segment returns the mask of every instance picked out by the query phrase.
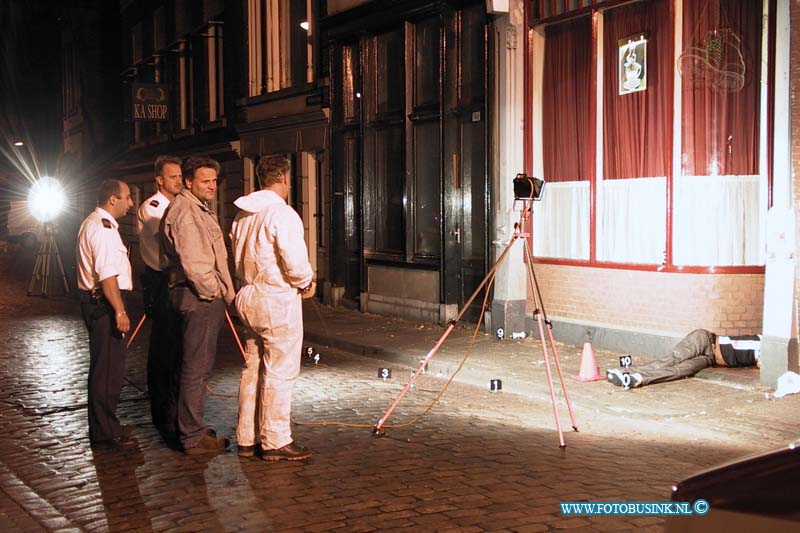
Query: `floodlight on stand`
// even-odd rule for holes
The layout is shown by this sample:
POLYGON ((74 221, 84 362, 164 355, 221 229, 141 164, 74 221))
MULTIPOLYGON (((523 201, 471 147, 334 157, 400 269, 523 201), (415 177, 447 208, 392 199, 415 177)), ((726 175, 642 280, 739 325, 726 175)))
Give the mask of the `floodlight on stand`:
POLYGON ((55 221, 66 205, 66 198, 64 189, 59 181, 50 177, 42 177, 33 184, 28 195, 28 208, 32 216, 42 223, 44 229, 39 250, 27 294, 48 297, 48 283, 51 266, 54 261, 60 272, 65 292, 69 295, 69 287, 55 237, 56 232, 55 221), (39 284, 41 288, 40 292, 34 292, 34 288, 39 284))
POLYGON ((34 183, 29 192, 28 197, 28 208, 32 216, 44 224, 52 223, 64 209, 66 202, 64 189, 59 181, 50 177, 42 177, 34 183))
POLYGON ((543 195, 545 182, 541 179, 534 177, 530 177, 524 173, 518 173, 513 181, 513 185, 515 200, 527 200, 540 201, 543 195))

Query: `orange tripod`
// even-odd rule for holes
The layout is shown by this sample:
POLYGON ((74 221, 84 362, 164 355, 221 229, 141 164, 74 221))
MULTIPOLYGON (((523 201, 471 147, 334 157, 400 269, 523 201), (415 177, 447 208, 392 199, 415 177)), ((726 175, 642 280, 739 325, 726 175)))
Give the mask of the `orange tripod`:
POLYGON ((483 279, 462 308, 456 318, 450 321, 445 331, 423 360, 416 371, 389 408, 374 426, 373 435, 382 435, 381 430, 397 406, 444 343, 479 293, 495 275, 498 268, 507 257, 514 244, 519 240, 523 240, 527 270, 527 281, 531 287, 534 299, 533 317, 537 323, 554 416, 559 438, 559 445, 562 450, 566 447, 556 401, 553 379, 545 335, 546 330, 562 391, 574 431, 578 431, 571 406, 552 333, 552 323, 547 319, 537 279, 533 267, 533 257, 527 242, 528 234, 523 232, 528 218, 532 211, 532 199, 522 199, 523 205, 519 221, 515 225, 514 235, 494 265, 483 279))

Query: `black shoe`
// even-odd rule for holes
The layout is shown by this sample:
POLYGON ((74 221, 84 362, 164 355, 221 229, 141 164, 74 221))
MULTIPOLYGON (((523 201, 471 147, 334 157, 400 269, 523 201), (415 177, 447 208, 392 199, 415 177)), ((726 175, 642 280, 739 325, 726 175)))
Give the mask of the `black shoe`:
POLYGON ((134 439, 126 435, 121 435, 114 438, 94 441, 91 442, 91 446, 94 448, 100 447, 115 448, 120 448, 133 446, 137 445, 137 441, 134 439))
POLYGON ((294 461, 306 459, 311 457, 312 453, 310 450, 297 444, 294 441, 289 444, 279 449, 263 450, 262 459, 266 461, 278 461, 283 460, 294 461))
POLYGON ((247 458, 255 456, 256 450, 256 446, 254 445, 244 446, 246 445, 238 445, 238 456, 247 458))
POLYGON ((197 444, 196 446, 184 449, 184 453, 188 455, 197 455, 215 453, 223 452, 230 444, 230 440, 222 437, 212 437, 209 433, 205 433, 197 444))

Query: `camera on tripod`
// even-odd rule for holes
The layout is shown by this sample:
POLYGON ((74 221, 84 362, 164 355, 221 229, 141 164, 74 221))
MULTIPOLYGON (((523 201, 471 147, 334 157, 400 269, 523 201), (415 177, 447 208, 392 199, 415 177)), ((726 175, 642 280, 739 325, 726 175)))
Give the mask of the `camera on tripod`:
POLYGON ((513 181, 514 196, 516 200, 541 201, 543 195, 545 182, 541 179, 534 177, 530 177, 524 173, 518 173, 513 181))

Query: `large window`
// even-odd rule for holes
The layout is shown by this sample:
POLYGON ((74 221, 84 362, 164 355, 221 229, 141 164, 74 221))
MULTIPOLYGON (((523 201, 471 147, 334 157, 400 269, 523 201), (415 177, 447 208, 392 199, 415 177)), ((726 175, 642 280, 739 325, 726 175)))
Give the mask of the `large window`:
MULTIPOLYGON (((411 262, 434 263, 441 255, 441 161, 440 84, 441 74, 440 63, 441 30, 439 17, 433 17, 366 39, 365 91, 368 97, 365 108, 365 152, 364 171, 365 215, 365 248, 371 257, 411 262)), ((345 105, 345 116, 349 108, 345 105)))
POLYGON ((365 76, 365 89, 368 93, 365 122, 365 166, 364 180, 365 202, 365 248, 377 253, 400 258, 405 251, 405 218, 404 214, 405 196, 405 85, 404 30, 399 29, 368 39, 365 76))
POLYGON ((682 71, 681 98, 682 144, 679 175, 675 177, 674 263, 707 265, 764 264, 763 220, 766 208, 765 187, 765 169, 760 169, 760 130, 762 5, 758 1, 713 0, 706 2, 684 2, 682 71))
POLYGON ((311 42, 313 27, 311 0, 247 0, 248 14, 249 88, 249 95, 253 96, 302 86, 313 81, 313 49, 311 42))
POLYGON ((547 27, 545 31, 542 95, 542 159, 544 175, 548 182, 546 195, 534 211, 534 225, 537 237, 534 242, 534 253, 539 256, 563 257, 573 259, 589 259, 589 188, 594 158, 592 152, 590 110, 590 78, 592 71, 590 62, 591 22, 588 16, 576 20, 547 27))
POLYGON ((766 210, 765 99, 760 65, 766 58, 762 45, 762 1, 713 0, 705 1, 644 0, 593 12, 590 16, 540 27, 532 54, 541 57, 539 70, 534 69, 534 116, 540 120, 541 144, 534 166, 548 182, 545 198, 534 215, 534 253, 540 257, 651 265, 716 266, 761 265, 764 261, 764 215, 766 210))

